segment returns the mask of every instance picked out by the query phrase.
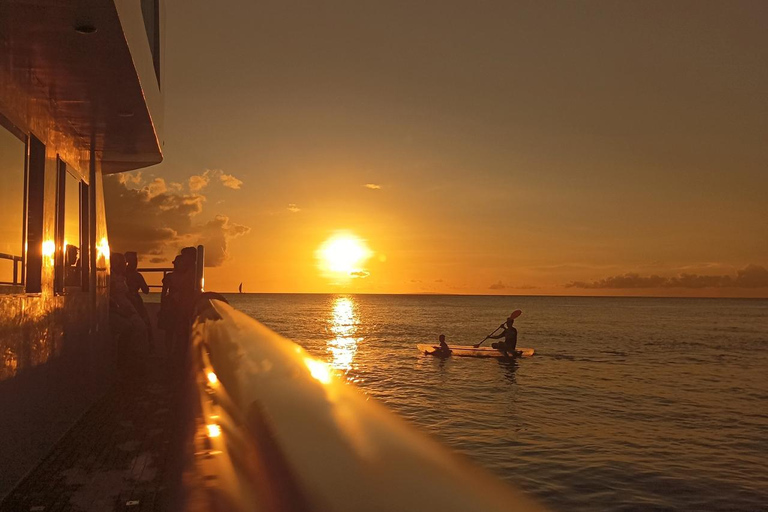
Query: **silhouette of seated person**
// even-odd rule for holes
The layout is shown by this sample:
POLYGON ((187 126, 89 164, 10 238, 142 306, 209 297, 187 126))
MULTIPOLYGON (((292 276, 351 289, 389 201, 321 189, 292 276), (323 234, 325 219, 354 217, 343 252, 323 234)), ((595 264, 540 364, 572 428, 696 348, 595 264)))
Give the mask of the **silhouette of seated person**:
POLYGON ((152 349, 152 332, 150 319, 146 308, 139 292, 145 294, 149 294, 149 288, 142 274, 137 271, 138 260, 137 253, 133 251, 125 252, 126 268, 126 272, 125 276, 128 292, 128 296, 137 312, 144 322, 147 328, 148 339, 150 344, 150 349, 152 349))
POLYGON ((145 350, 147 346, 147 327, 129 297, 128 288, 126 281, 126 262, 122 253, 112 253, 110 257, 109 317, 111 331, 118 341, 118 354, 123 357, 130 353, 137 353, 145 350))
POLYGON ((79 247, 69 244, 67 244, 65 248, 65 286, 82 286, 81 263, 79 256, 79 247))
POLYGON ((452 352, 445 340, 446 340, 445 334, 440 334, 438 339, 439 341, 439 346, 434 350, 433 355, 440 357, 446 357, 450 356, 452 352))

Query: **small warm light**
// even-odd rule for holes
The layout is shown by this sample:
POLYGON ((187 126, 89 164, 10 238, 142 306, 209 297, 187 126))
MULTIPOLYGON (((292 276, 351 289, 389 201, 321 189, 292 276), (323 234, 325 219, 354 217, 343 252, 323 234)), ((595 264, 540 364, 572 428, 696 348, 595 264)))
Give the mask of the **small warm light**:
POLYGON ((56 249, 55 242, 52 240, 45 240, 42 245, 42 250, 43 256, 49 260, 49 265, 54 265, 54 257, 56 249))
POLYGON ((109 258, 110 254, 110 250, 107 238, 103 237, 96 245, 97 254, 97 258, 109 258))
POLYGON ((325 363, 315 360, 311 358, 307 357, 304 361, 310 372, 313 378, 324 384, 327 384, 331 382, 331 372, 329 368, 325 363))
POLYGON ((221 436, 221 427, 217 424, 208 424, 206 425, 208 437, 213 438, 215 438, 221 436))
POLYGON ((218 378, 216 374, 213 372, 208 372, 207 374, 207 378, 210 384, 214 385, 215 384, 218 382, 218 378))

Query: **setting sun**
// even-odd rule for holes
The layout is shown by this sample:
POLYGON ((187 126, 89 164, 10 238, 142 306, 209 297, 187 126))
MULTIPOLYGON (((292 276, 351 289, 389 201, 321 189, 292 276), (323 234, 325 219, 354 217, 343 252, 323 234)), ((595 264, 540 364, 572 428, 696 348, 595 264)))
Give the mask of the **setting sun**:
POLYGON ((339 233, 326 240, 321 246, 318 251, 318 258, 322 269, 333 273, 349 275, 354 272, 362 270, 362 266, 365 262, 372 254, 365 241, 349 233, 339 233))

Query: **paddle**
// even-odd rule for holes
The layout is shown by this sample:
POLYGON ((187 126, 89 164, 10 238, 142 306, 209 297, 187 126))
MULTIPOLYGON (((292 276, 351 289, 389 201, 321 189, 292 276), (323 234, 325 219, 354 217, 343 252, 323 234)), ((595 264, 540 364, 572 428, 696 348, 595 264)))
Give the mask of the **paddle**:
POLYGON ((475 348, 481 347, 480 346, 481 344, 491 336, 495 334, 499 329, 504 328, 504 325, 506 324, 502 324, 492 332, 481 341, 481 342, 472 346, 475 348))

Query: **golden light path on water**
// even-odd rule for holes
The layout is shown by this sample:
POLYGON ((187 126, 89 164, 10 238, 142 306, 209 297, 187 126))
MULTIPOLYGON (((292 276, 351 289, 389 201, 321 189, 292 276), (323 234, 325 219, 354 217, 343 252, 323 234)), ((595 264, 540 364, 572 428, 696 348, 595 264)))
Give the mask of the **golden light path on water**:
POLYGON ((359 322, 359 318, 357 314, 357 305, 351 297, 337 297, 334 301, 329 322, 329 330, 335 337, 328 341, 327 349, 331 356, 330 364, 334 369, 345 372, 350 371, 361 338, 355 336, 359 322))

